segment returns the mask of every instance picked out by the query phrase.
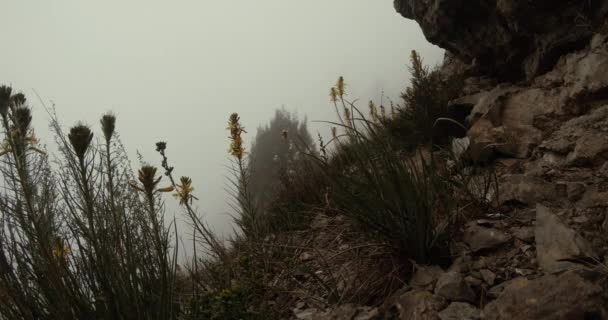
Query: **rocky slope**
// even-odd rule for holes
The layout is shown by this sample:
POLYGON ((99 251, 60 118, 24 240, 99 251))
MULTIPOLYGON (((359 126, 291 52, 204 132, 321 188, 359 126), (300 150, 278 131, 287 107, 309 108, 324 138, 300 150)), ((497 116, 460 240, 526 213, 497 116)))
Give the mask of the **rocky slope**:
POLYGON ((448 268, 437 266, 418 266, 411 281, 377 309, 348 305, 326 312, 295 313, 301 319, 560 319, 608 319, 608 290, 605 279, 608 274, 608 27, 606 23, 608 1, 424 0, 395 0, 395 7, 404 17, 417 20, 429 40, 447 50, 443 71, 446 75, 459 72, 468 76, 461 97, 451 102, 451 109, 468 114, 468 153, 475 162, 493 163, 498 169, 500 188, 495 197, 500 209, 467 223, 452 250, 455 260, 448 268))

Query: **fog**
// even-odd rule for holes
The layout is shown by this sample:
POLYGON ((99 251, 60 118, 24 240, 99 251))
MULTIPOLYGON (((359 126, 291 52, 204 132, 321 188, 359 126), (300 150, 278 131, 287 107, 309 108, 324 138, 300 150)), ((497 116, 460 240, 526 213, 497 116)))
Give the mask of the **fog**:
MULTIPOLYGON (((224 234, 230 233, 228 195, 225 190, 228 159, 227 120, 230 113, 237 111, 249 132, 244 138, 249 145, 258 125, 269 120, 276 109, 283 106, 311 120, 331 120, 335 116, 328 100, 329 89, 339 76, 345 76, 349 98, 360 98, 363 104, 369 99, 380 100, 381 94, 396 101, 408 82, 407 62, 410 50, 417 49, 428 64, 438 64, 444 52, 427 42, 417 25, 396 13, 390 0, 302 0, 200 0, 194 1, 115 0, 93 1, 71 0, 4 0, 0 23, 0 82, 25 92, 34 111, 34 124, 38 137, 52 149, 53 141, 48 129, 49 118, 34 92, 38 92, 43 102, 56 105, 58 115, 66 129, 80 119, 98 129, 98 118, 109 109, 118 115, 117 129, 136 167, 138 150, 151 164, 160 164, 154 148, 155 141, 168 141, 168 154, 177 176, 187 175, 193 178, 198 208, 215 230, 224 234)), ((171 218, 175 213, 185 240, 190 232, 173 198, 167 197, 167 213, 171 218)), ((325 124, 309 121, 310 131, 328 132, 325 124)))

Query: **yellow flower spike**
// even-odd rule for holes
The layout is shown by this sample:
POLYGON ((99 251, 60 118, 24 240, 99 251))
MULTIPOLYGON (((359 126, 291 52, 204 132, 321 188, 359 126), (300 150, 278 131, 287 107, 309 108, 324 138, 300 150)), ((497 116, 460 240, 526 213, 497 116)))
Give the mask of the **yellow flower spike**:
POLYGON ((241 135, 244 132, 246 132, 240 123, 240 119, 237 113, 233 113, 229 119, 229 125, 227 129, 230 131, 230 135, 229 139, 231 140, 229 151, 230 154, 234 156, 238 159, 241 160, 245 154, 245 150, 243 146, 241 135))
POLYGON ((57 259, 65 261, 67 257, 71 252, 70 248, 69 247, 64 245, 62 240, 60 238, 56 238, 55 243, 53 246, 52 251, 52 255, 57 259))
POLYGON ((377 110, 375 104, 370 99, 369 104, 370 112, 370 116, 373 122, 377 122, 378 118, 377 114, 377 110))
POLYGON ((338 97, 338 93, 336 88, 334 87, 332 87, 330 91, 330 102, 335 103, 333 104, 337 103, 338 97))
POLYGON ((337 94, 341 97, 345 95, 346 95, 345 88, 345 84, 343 76, 340 76, 336 84, 336 86, 337 94))
POLYGON ((177 190, 174 196, 179 199, 179 201, 180 205, 184 205, 190 202, 194 199, 198 200, 198 198, 191 194, 194 189, 192 186, 192 182, 191 178, 183 176, 179 179, 181 183, 177 185, 177 190))

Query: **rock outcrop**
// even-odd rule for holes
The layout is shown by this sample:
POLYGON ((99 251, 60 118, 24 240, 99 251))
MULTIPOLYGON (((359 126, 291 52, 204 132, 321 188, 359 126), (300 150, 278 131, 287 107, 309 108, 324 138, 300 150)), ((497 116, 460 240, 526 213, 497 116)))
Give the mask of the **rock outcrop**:
POLYGON ((405 17, 417 20, 428 40, 448 50, 441 72, 444 77, 457 73, 465 76, 462 95, 449 103, 454 113, 468 113, 466 124, 469 129, 462 145, 452 146, 460 155, 476 164, 490 164, 495 168, 499 187, 492 197, 495 211, 463 224, 452 250, 456 258, 450 268, 425 267, 416 280, 426 285, 416 285, 416 295, 443 302, 426 309, 431 319, 608 319, 608 178, 608 22, 608 1, 422 0, 395 0, 395 8, 405 17))
POLYGON ((305 308, 299 313, 312 319, 472 319, 608 319, 608 26, 606 22, 608 1, 436 0, 395 0, 395 7, 404 17, 417 20, 428 39, 448 50, 441 73, 446 78, 454 74, 465 75, 464 87, 460 96, 448 104, 454 114, 466 114, 467 135, 453 142, 451 148, 465 165, 490 164, 495 170, 498 189, 485 195, 492 208, 460 224, 450 249, 453 260, 449 266, 416 266, 408 283, 377 307, 347 305, 315 313, 305 308))
POLYGON ((589 40, 606 19, 608 4, 602 0, 575 1, 567 0, 538 0, 532 1, 502 0, 395 0, 394 5, 397 11, 406 18, 416 20, 420 25, 427 39, 445 49, 461 60, 476 65, 481 72, 498 76, 504 79, 514 79, 524 77, 531 79, 544 72, 549 71, 562 55, 585 46, 589 40))

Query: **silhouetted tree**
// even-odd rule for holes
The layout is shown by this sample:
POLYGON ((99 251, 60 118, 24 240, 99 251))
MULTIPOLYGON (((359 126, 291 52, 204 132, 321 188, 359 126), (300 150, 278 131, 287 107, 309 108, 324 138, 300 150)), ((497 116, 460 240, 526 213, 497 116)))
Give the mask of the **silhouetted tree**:
POLYGON ((274 116, 269 123, 258 128, 255 140, 252 145, 250 156, 251 172, 251 189, 258 206, 263 209, 276 193, 282 175, 287 175, 297 163, 307 152, 316 152, 312 137, 308 130, 306 117, 301 122, 296 115, 282 108, 276 110, 274 116))

